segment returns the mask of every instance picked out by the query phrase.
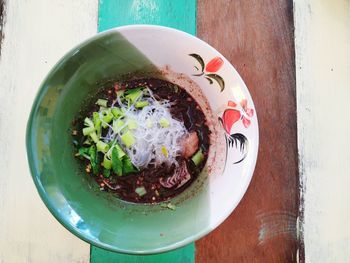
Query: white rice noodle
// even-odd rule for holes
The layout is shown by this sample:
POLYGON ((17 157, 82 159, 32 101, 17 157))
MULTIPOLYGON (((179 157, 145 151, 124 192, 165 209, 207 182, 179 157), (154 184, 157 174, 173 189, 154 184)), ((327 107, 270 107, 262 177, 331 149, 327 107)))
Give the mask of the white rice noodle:
POLYGON ((140 169, 146 167, 150 164, 158 166, 164 163, 169 166, 173 164, 177 165, 176 157, 181 154, 180 139, 188 133, 183 123, 173 118, 170 113, 169 109, 171 105, 167 100, 157 101, 150 90, 138 99, 143 101, 147 100, 149 105, 141 109, 136 109, 133 104, 129 108, 121 102, 121 100, 118 96, 116 106, 124 109, 125 113, 123 120, 126 126, 129 119, 137 122, 137 128, 132 130, 132 133, 136 140, 136 142, 129 148, 124 147, 120 138, 122 131, 116 134, 111 127, 110 127, 106 137, 103 139, 107 142, 116 139, 126 152, 135 166, 140 169), (169 121, 169 127, 162 127, 159 123, 160 118, 164 118, 169 121), (164 153, 164 149, 166 149, 166 154, 164 153))

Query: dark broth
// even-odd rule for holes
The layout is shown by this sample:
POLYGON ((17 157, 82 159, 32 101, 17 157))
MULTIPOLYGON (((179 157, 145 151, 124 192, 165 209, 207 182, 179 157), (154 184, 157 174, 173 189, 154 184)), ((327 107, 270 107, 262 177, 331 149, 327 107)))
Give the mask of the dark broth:
MULTIPOLYGON (((183 122, 188 132, 194 132, 198 135, 199 145, 204 155, 204 159, 197 167, 190 158, 185 158, 181 156, 177 157, 178 163, 183 163, 186 167, 191 179, 187 179, 185 184, 180 185, 175 183, 174 187, 166 188, 160 182, 171 178, 174 174, 175 166, 167 167, 163 165, 156 167, 150 165, 141 171, 122 176, 118 176, 113 173, 107 178, 100 173, 96 175, 91 174, 99 185, 101 190, 115 193, 120 199, 137 203, 155 203, 168 200, 182 192, 196 179, 205 165, 207 160, 210 141, 209 137, 210 133, 209 129, 206 123, 206 117, 193 97, 182 88, 174 84, 164 80, 152 78, 144 78, 146 79, 131 80, 117 84, 120 89, 131 89, 139 87, 148 87, 153 93, 155 98, 158 100, 166 99, 173 103, 170 109, 171 114, 173 118, 183 122), (147 193, 140 197, 134 190, 143 186, 147 193)), ((99 108, 92 102, 87 108, 82 110, 81 117, 78 117, 73 123, 73 129, 78 132, 73 137, 79 147, 82 143, 84 137, 81 131, 84 116, 89 116, 99 108)), ((116 98, 114 86, 102 89, 95 97, 109 100, 107 105, 111 105, 116 98)), ((90 163, 87 159, 81 159, 84 167, 90 163)))

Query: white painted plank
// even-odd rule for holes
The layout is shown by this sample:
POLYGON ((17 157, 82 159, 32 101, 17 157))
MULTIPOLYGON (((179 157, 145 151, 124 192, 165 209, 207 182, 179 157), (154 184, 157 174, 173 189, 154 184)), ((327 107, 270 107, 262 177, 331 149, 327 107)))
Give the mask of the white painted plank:
POLYGON ((60 0, 7 0, 6 11, 6 21, 4 29, 4 39, 0 61, 0 197, 0 262, 6 263, 11 262, 89 262, 89 245, 72 235, 59 224, 49 212, 41 201, 30 176, 25 151, 25 128, 31 105, 39 85, 48 71, 59 58, 74 45, 95 33, 97 29, 97 0, 76 0, 72 1, 60 0))
POLYGON ((350 132, 349 110, 350 94, 350 0, 295 0, 296 52, 297 86, 298 136, 301 178, 305 189, 304 200, 304 234, 306 262, 350 262, 350 230, 349 226, 350 212, 350 142, 349 138, 350 132))

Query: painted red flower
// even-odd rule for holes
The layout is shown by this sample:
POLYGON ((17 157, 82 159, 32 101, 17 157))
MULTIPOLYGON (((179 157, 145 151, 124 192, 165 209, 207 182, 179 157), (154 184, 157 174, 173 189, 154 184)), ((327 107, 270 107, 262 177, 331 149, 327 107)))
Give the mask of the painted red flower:
POLYGON ((240 158, 233 164, 237 164, 241 162, 246 158, 248 150, 248 143, 249 143, 248 139, 244 134, 239 132, 231 133, 231 129, 233 125, 237 122, 241 120, 245 128, 249 127, 251 123, 251 118, 254 113, 254 109, 248 108, 246 99, 240 101, 239 106, 236 102, 229 100, 227 104, 227 107, 224 111, 221 118, 219 119, 225 131, 226 145, 226 161, 227 159, 227 153, 229 148, 234 148, 239 149, 241 153, 240 158))
POLYGON ((251 121, 247 118, 244 116, 242 118, 242 122, 245 128, 248 128, 250 125, 251 121))
POLYGON ((197 73, 192 75, 197 77, 204 76, 207 81, 208 79, 208 81, 210 85, 214 83, 214 80, 219 85, 221 93, 222 92, 223 92, 225 88, 225 82, 223 78, 219 75, 215 73, 222 67, 222 66, 224 62, 222 58, 218 57, 216 57, 212 59, 205 65, 205 63, 203 59, 200 55, 193 53, 188 55, 194 58, 195 58, 200 66, 200 69, 198 66, 194 66, 197 71, 197 73))
POLYGON ((233 101, 228 101, 227 105, 229 108, 225 110, 221 118, 223 126, 228 135, 229 134, 230 134, 231 129, 234 123, 242 119, 242 123, 246 129, 250 126, 251 122, 250 118, 254 115, 254 111, 252 108, 248 108, 246 99, 245 99, 240 102, 241 110, 237 109, 237 104, 233 101))
POLYGON ((243 109, 244 113, 245 111, 245 116, 243 113, 242 118, 242 122, 245 128, 247 128, 249 127, 251 123, 250 119, 248 119, 248 117, 251 118, 254 114, 254 110, 252 108, 248 108, 247 104, 247 100, 245 99, 243 100, 242 100, 240 104, 243 109))
POLYGON ((241 119, 241 113, 239 110, 233 109, 226 109, 223 114, 222 117, 222 122, 225 130, 227 134, 230 134, 231 129, 234 123, 235 123, 241 119))
POLYGON ((209 72, 213 73, 218 71, 222 66, 224 62, 220 57, 216 57, 214 58, 208 62, 205 68, 206 71, 209 72))
POLYGON ((232 101, 228 101, 228 107, 230 107, 234 108, 238 105, 236 103, 232 101))

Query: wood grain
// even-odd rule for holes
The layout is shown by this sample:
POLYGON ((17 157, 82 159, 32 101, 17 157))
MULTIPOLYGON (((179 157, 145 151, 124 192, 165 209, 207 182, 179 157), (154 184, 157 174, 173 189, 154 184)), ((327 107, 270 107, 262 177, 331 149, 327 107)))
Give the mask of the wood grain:
POLYGON ((6 4, 6 23, 2 29, 5 36, 3 40, 0 62, 0 81, 1 85, 0 98, 0 222, 0 263, 50 262, 54 263, 69 262, 79 262, 84 263, 89 261, 89 245, 77 238, 57 222, 40 199, 33 182, 27 164, 25 141, 26 124, 33 101, 40 84, 50 69, 70 48, 89 36, 95 33, 97 28, 97 5, 94 1, 78 0, 72 1, 50 0, 33 0, 29 1, 15 0, 8 0, 6 4))
POLYGON ((284 0, 254 1, 202 0, 198 2, 197 28, 198 36, 209 43, 221 52, 234 65, 245 81, 254 100, 259 122, 260 136, 260 147, 256 169, 250 186, 241 203, 230 217, 212 233, 196 243, 196 261, 201 263, 214 262, 296 262, 298 253, 297 226, 299 191, 297 150, 295 70, 293 28, 293 6, 292 1, 284 0))

